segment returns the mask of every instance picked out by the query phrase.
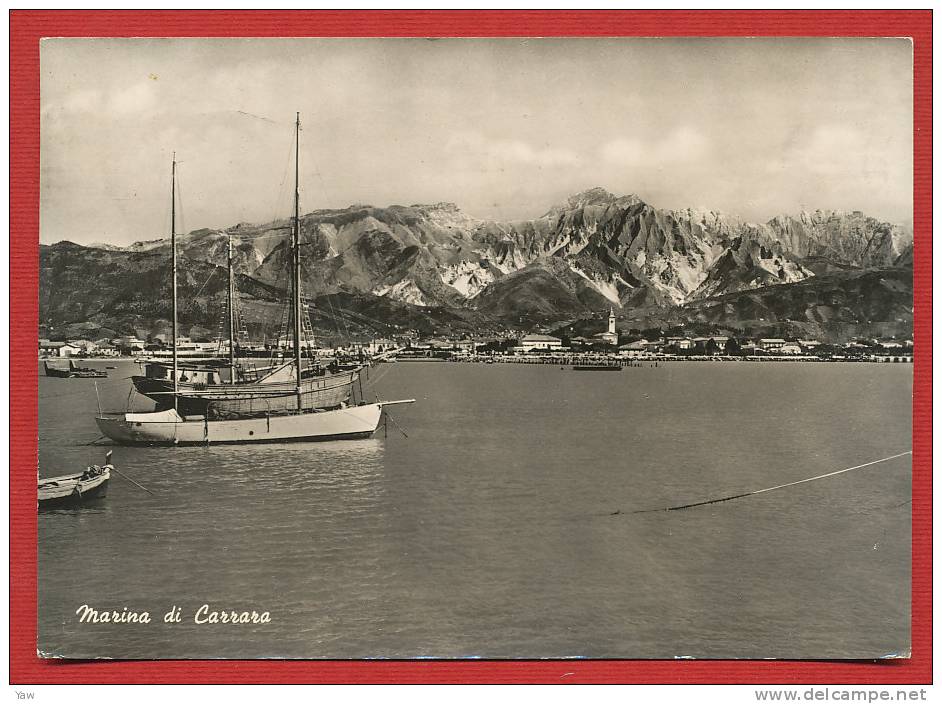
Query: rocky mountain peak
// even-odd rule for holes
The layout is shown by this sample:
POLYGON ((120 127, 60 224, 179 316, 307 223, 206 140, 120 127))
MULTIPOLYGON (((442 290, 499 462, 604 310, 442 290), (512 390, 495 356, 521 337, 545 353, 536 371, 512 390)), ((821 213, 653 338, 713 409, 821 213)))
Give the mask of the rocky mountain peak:
POLYGON ((690 207, 684 209, 671 211, 676 216, 696 223, 718 227, 724 225, 740 226, 745 225, 741 217, 705 207, 690 207))
POLYGON ((619 198, 602 187, 593 187, 569 197, 566 204, 570 208, 575 208, 584 207, 588 205, 607 205, 615 202, 619 198))
POLYGON ((632 194, 618 196, 601 187, 594 187, 568 197, 566 202, 554 205, 543 217, 555 217, 564 212, 577 210, 592 206, 605 207, 615 205, 626 208, 643 202, 639 196, 632 194))
POLYGON ((445 201, 432 204, 414 204, 409 207, 426 212, 432 212, 436 211, 445 212, 451 212, 453 213, 460 212, 460 208, 453 202, 443 202, 445 201))
POLYGON ((595 205, 607 203, 613 203, 618 197, 600 186, 596 186, 569 197, 568 203, 571 207, 575 208, 581 205, 595 205))
POLYGON ((478 220, 461 210, 454 202, 440 202, 432 204, 415 204, 410 207, 421 213, 430 221, 440 227, 451 229, 468 229, 473 227, 477 224, 478 220))

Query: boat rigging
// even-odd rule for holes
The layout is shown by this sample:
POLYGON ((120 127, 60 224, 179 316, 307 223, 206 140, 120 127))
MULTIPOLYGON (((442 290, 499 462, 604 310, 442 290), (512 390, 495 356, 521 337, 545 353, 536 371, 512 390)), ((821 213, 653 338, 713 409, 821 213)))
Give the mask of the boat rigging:
POLYGON ((171 379, 155 379, 149 375, 134 378, 135 387, 158 401, 158 409, 150 413, 99 414, 95 419, 104 434, 117 442, 129 444, 203 444, 212 442, 247 443, 295 440, 318 440, 369 437, 377 429, 385 406, 403 403, 414 403, 414 399, 384 402, 348 404, 361 368, 329 374, 313 368, 304 371, 301 358, 301 268, 300 169, 300 113, 295 120, 295 193, 292 223, 291 270, 293 360, 255 381, 242 383, 235 382, 232 250, 229 242, 229 293, 230 381, 220 385, 218 377, 207 373, 203 381, 182 380, 177 357, 177 276, 175 222, 176 183, 176 158, 172 160, 171 242, 173 302, 172 330, 173 360, 171 379), (169 395, 173 403, 160 402, 169 395))

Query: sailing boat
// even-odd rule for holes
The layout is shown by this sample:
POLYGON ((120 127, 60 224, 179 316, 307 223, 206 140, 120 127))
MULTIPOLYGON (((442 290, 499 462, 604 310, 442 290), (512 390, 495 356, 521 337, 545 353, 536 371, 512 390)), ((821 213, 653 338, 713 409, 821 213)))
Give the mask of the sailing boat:
MULTIPOLYGON (((174 372, 164 363, 145 364, 145 375, 133 376, 132 381, 137 391, 155 400, 159 411, 175 406, 184 415, 207 415, 211 418, 228 417, 232 414, 261 414, 296 410, 295 360, 256 372, 254 380, 237 366, 235 355, 235 319, 232 239, 230 234, 228 246, 228 293, 229 371, 228 380, 222 380, 219 368, 186 366, 174 372)), ((302 370, 301 395, 302 410, 329 409, 350 401, 354 382, 363 367, 357 366, 350 370, 333 372, 313 364, 302 370)))
POLYGON ((293 389, 278 381, 271 384, 251 384, 254 388, 243 393, 241 387, 234 385, 229 397, 219 397, 216 390, 206 392, 206 411, 198 413, 181 399, 202 398, 187 390, 181 397, 177 345, 177 269, 175 221, 176 161, 174 155, 171 174, 171 238, 173 303, 172 310, 173 362, 171 371, 173 407, 148 413, 99 414, 96 423, 104 435, 122 444, 178 445, 220 443, 250 443, 327 440, 370 437, 378 427, 384 406, 414 402, 414 399, 369 403, 362 402, 352 407, 342 400, 334 407, 318 407, 312 395, 325 390, 317 387, 318 377, 304 378, 301 359, 300 221, 299 162, 300 117, 298 112, 295 127, 295 191, 291 264, 292 268, 294 371, 293 389), (208 412, 222 403, 229 403, 222 412, 208 412), (285 399, 293 400, 289 409, 285 399))

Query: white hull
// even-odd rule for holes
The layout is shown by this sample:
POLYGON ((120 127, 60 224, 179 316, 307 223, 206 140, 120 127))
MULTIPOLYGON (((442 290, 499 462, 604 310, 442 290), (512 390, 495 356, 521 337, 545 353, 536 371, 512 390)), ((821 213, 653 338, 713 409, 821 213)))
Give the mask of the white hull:
POLYGON ((336 409, 329 411, 227 420, 208 420, 202 417, 182 418, 173 410, 151 413, 129 413, 116 417, 102 416, 96 417, 96 423, 104 435, 121 444, 180 445, 227 443, 256 443, 298 441, 316 441, 368 437, 374 433, 382 416, 382 402, 336 409))

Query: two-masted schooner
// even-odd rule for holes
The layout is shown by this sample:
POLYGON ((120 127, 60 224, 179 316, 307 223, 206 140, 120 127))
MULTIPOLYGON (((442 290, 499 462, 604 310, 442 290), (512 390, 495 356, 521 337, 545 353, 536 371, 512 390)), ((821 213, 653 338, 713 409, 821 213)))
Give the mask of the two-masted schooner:
MULTIPOLYGON (((301 297, 299 152, 300 118, 298 113, 295 125, 295 184, 291 266, 293 361, 251 383, 235 383, 234 362, 231 371, 231 384, 207 386, 188 384, 182 389, 177 344, 176 166, 174 156, 171 172, 171 192, 172 320, 173 356, 170 374, 172 407, 145 413, 100 414, 95 421, 106 436, 122 444, 180 444, 243 443, 328 440, 370 437, 378 427, 385 405, 412 403, 414 399, 347 405, 357 371, 323 375, 303 368, 301 356, 301 297)), ((232 287, 230 274, 230 355, 233 355, 232 287)))
MULTIPOLYGON (((267 366, 247 367, 236 363, 236 323, 232 236, 230 232, 228 246, 228 316, 229 349, 227 370, 216 360, 208 360, 201 364, 191 362, 174 368, 166 362, 153 360, 144 364, 144 374, 130 377, 137 392, 156 400, 157 410, 174 408, 182 415, 206 415, 211 420, 255 413, 281 413, 297 411, 296 360, 276 361, 274 355, 267 366), (227 378, 223 377, 222 371, 228 371, 227 378)), ((301 410, 335 408, 350 401, 354 382, 363 369, 361 364, 346 369, 336 361, 322 366, 313 356, 307 369, 302 366, 301 383, 301 410)), ((310 334, 307 340, 307 351, 313 354, 313 333, 308 319, 301 329, 310 334)), ((288 322, 293 316, 285 315, 285 334, 278 338, 288 340, 288 322)), ((309 310, 302 304, 302 315, 307 316, 309 310)))

